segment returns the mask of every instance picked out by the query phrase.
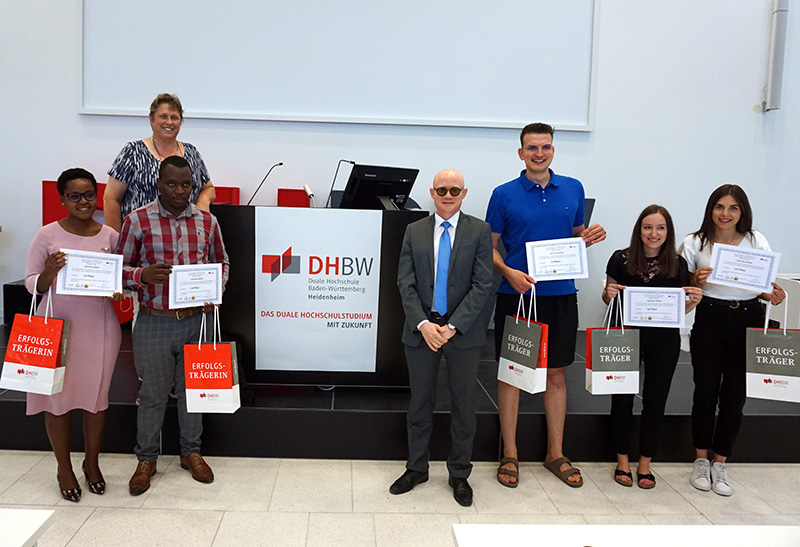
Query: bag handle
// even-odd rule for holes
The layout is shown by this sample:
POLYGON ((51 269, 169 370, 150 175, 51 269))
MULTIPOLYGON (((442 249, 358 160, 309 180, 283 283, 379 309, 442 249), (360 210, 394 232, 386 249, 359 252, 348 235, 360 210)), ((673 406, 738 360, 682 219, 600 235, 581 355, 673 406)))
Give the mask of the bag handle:
MULTIPOLYGON (((789 296, 787 293, 785 299, 783 327, 783 333, 785 337, 787 334, 788 308, 788 302, 789 296)), ((765 315, 764 334, 767 334, 770 313, 772 306, 771 300, 767 302, 767 307, 765 315)))
POLYGON ((617 310, 617 317, 621 328, 621 332, 624 333, 624 324, 622 320, 622 308, 621 299, 618 294, 611 299, 607 307, 601 327, 606 325, 606 335, 610 334, 611 324, 611 311, 615 306, 617 310))
POLYGON ((29 311, 29 319, 28 317, 29 322, 32 322, 32 317, 34 314, 37 295, 38 284, 39 274, 37 274, 34 281, 33 292, 31 303, 29 311))
MULTIPOLYGON (((36 299, 38 295, 38 284, 39 274, 37 274, 34 281, 33 293, 29 313, 28 321, 32 323, 32 318, 35 314, 36 299)), ((48 318, 53 316, 52 299, 52 286, 48 288, 47 301, 45 307, 44 324, 48 324, 48 318)))
MULTIPOLYGON (((537 320, 536 293, 535 284, 532 283, 531 286, 532 297, 529 303, 529 307, 527 317, 528 326, 530 329, 531 314, 533 314, 533 319, 535 323, 537 320)), ((523 313, 524 295, 520 294, 517 311, 516 318, 516 322, 518 325, 520 314, 525 318, 523 313)))
MULTIPOLYGON (((120 307, 120 312, 123 313, 127 313, 132 312, 134 308, 134 303, 132 295, 130 298, 130 307, 127 309, 123 309, 121 304, 120 307)), ((123 298, 122 302, 123 302, 129 298, 129 297, 125 295, 125 289, 123 289, 123 298)))
MULTIPOLYGON (((220 324, 218 307, 214 306, 214 321, 212 329, 212 341, 214 350, 216 350, 218 340, 221 344, 221 324, 220 324)), ((201 344, 206 342, 207 338, 206 324, 207 326, 206 315, 208 314, 202 313, 198 345, 198 350, 201 350, 201 344)))
POLYGON ((201 319, 200 330, 198 340, 198 350, 202 349, 200 344, 205 343, 207 337, 206 334, 206 314, 201 312, 201 319))
POLYGON ((214 306, 214 318, 213 341, 213 346, 216 351, 216 346, 218 339, 221 344, 221 326, 219 318, 219 311, 217 306, 214 306))
POLYGON ((607 326, 606 334, 608 335, 610 331, 611 325, 611 312, 616 303, 617 296, 615 296, 609 301, 601 326, 607 326))

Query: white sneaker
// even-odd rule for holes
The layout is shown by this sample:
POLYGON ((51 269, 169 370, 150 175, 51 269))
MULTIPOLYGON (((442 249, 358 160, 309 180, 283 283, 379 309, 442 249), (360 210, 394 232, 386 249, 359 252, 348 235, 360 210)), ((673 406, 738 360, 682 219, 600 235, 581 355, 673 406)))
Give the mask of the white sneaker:
POLYGON ((727 470, 725 463, 720 462, 716 462, 711 466, 712 488, 715 493, 722 496, 730 496, 734 493, 728 482, 727 470))
POLYGON ((694 465, 690 481, 690 484, 695 488, 702 491, 707 491, 711 490, 712 486, 710 471, 710 461, 705 458, 698 458, 694 461, 694 465))

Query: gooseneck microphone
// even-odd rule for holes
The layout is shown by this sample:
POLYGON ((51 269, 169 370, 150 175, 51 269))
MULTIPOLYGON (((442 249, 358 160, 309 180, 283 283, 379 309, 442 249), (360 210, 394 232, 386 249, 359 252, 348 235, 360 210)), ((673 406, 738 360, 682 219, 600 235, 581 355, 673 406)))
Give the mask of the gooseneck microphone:
POLYGON ((355 165, 354 161, 344 159, 340 159, 338 163, 337 162, 337 167, 334 175, 329 193, 325 206, 327 209, 331 203, 332 194, 333 190, 340 167, 342 163, 349 163, 347 164, 355 165))
POLYGON ((275 167, 283 165, 283 162, 278 162, 270 167, 270 168, 264 177, 254 193, 246 205, 249 206, 252 201, 268 177, 275 167))
POLYGON ((309 186, 310 185, 304 184, 303 188, 309 199, 311 203, 311 207, 316 207, 315 201, 314 196, 315 198, 315 195, 309 186))

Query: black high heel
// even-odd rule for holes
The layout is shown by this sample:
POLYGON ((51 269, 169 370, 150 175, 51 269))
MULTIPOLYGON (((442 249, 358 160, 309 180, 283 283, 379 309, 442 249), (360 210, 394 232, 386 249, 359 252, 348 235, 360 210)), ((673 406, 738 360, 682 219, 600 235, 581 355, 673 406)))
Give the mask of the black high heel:
POLYGON ((106 485, 104 478, 96 482, 92 482, 89 480, 85 465, 85 459, 82 463, 82 468, 87 485, 90 492, 98 495, 102 495, 105 493, 106 485))
POLYGON ((79 502, 81 498, 82 491, 79 485, 74 488, 68 489, 64 489, 61 485, 60 481, 57 475, 57 482, 63 499, 73 502, 79 502))

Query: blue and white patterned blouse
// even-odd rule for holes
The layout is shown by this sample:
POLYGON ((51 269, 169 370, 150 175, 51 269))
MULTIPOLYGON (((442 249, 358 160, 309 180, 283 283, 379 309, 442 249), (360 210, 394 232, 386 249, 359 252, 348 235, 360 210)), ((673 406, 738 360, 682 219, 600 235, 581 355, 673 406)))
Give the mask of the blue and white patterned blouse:
MULTIPOLYGON (((122 221, 132 211, 153 201, 158 197, 159 191, 156 182, 161 162, 150 152, 142 140, 128 142, 120 152, 109 170, 108 175, 127 185, 127 189, 121 201, 121 217, 122 221)), ((192 169, 192 191, 190 197, 191 203, 195 203, 202 188, 210 179, 208 171, 200 154, 193 145, 181 142, 184 149, 184 156, 192 169)))

